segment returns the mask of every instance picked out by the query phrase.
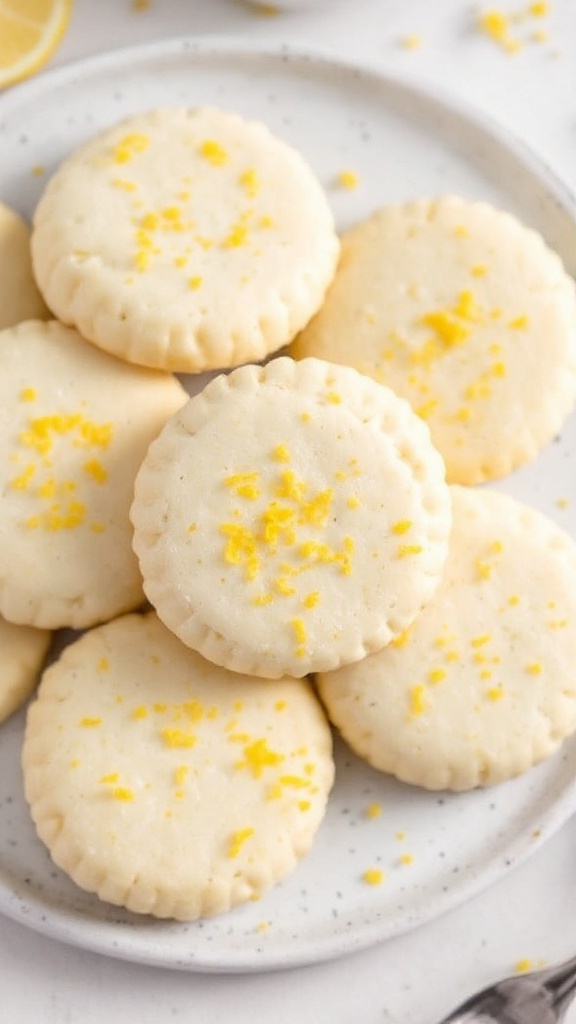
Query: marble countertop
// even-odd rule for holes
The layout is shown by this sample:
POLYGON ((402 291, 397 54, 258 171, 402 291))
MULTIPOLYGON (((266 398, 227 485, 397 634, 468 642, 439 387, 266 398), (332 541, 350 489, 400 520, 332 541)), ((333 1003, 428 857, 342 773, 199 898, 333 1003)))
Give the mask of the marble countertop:
MULTIPOLYGON (((0 984, 3 1020, 12 1024, 95 1024, 101 1020, 126 1024, 172 1024, 179 1021, 245 1024, 354 1024, 432 1024, 470 992, 511 971, 520 960, 549 963, 576 953, 576 821, 575 817, 531 857, 482 894, 428 924, 355 955, 301 969, 250 975, 202 975, 146 967, 86 952, 49 939, 10 920, 0 918, 0 984)), ((556 0, 545 17, 513 21, 514 31, 525 43, 512 55, 475 29, 478 6, 461 0, 345 0, 267 15, 238 0, 152 0, 148 4, 119 0, 76 0, 71 26, 49 66, 56 66, 118 47, 147 41, 194 35, 232 36, 322 50, 380 68, 470 103, 529 144, 566 184, 576 193, 576 13, 573 0, 556 0)), ((502 1, 498 8, 510 13, 527 12, 528 3, 502 1)), ((576 1021, 576 1008, 567 1019, 576 1021)))

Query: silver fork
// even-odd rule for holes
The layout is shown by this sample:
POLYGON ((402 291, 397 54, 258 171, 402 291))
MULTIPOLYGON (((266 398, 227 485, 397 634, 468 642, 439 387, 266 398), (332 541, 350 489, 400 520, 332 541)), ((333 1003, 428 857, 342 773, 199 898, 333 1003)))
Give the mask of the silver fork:
POLYGON ((576 991, 576 957, 556 966, 508 978, 490 986, 473 996, 440 1022, 440 1024, 557 1024, 563 1020, 576 991))

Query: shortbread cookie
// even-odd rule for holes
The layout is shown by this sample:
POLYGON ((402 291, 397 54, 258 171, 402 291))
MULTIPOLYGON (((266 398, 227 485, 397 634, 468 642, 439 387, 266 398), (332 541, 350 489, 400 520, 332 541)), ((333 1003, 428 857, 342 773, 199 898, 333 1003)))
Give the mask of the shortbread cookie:
POLYGON ((35 271, 42 293, 58 317, 101 347, 127 360, 153 367, 190 372, 222 368, 261 359, 289 342, 319 308, 335 270, 339 249, 332 214, 323 190, 303 157, 260 124, 214 108, 167 108, 138 115, 103 132, 69 157, 50 182, 36 210, 32 243, 35 271))
POLYGON ((50 315, 47 309, 33 277, 30 247, 30 229, 23 219, 11 208, 0 202, 0 330, 15 325, 24 320, 38 318, 46 318, 50 315))
POLYGON ((541 237, 510 215, 485 204, 448 196, 434 201, 424 200, 383 208, 344 236, 339 269, 324 306, 290 350, 295 357, 316 356, 355 367, 385 383, 407 398, 429 425, 434 442, 444 457, 449 481, 470 484, 501 477, 532 458, 552 439, 573 407, 576 391, 576 291, 558 256, 545 246, 541 237))
POLYGON ((353 750, 376 768, 402 780, 434 790, 445 788, 462 790, 499 783, 523 772, 554 753, 576 727, 576 547, 570 537, 544 515, 501 493, 454 487, 453 492, 454 523, 450 551, 442 583, 433 598, 409 630, 381 652, 356 665, 317 676, 319 691, 331 718, 353 750))
POLYGON ((56 862, 80 886, 107 901, 140 913, 190 920, 228 911, 235 905, 253 899, 291 872, 309 849, 323 818, 334 774, 331 735, 324 713, 309 683, 288 678, 270 684, 218 668, 184 646, 153 614, 125 616, 91 631, 65 650, 59 661, 44 673, 36 700, 29 709, 23 753, 25 792, 38 833, 56 862))
POLYGON ((47 628, 86 627, 138 606, 144 599, 138 564, 131 547, 132 530, 128 515, 136 472, 149 444, 167 420, 187 399, 187 393, 174 376, 126 364, 96 349, 74 331, 56 322, 29 321, 0 333, 2 372, 0 376, 0 487, 3 497, 0 527, 0 613, 12 622, 47 628))
POLYGON ((131 517, 135 527, 134 546, 140 560, 146 593, 162 620, 189 646, 227 668, 275 679, 285 674, 296 676, 354 661, 385 644, 410 623, 435 590, 445 560, 451 516, 442 460, 431 444, 427 427, 395 393, 353 370, 310 359, 298 363, 283 356, 262 367, 247 366, 216 378, 171 419, 150 449, 137 476, 131 517))
POLYGON ((6 621, 0 617, 0 722, 4 721, 24 703, 34 689, 43 660, 48 650, 52 634, 48 631, 15 625, 6 621))

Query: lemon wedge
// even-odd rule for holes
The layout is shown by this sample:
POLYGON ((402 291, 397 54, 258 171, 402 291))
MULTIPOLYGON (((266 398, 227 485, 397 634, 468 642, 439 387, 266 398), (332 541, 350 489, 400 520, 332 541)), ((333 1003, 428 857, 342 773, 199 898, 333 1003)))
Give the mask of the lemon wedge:
POLYGON ((0 0, 0 89, 27 78, 43 66, 54 53, 62 38, 68 25, 74 0, 0 0))

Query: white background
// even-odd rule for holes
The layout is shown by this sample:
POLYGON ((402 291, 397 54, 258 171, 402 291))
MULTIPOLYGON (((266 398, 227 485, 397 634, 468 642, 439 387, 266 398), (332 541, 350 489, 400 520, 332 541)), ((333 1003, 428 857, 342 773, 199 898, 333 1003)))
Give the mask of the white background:
MULTIPOLYGON (((487 892, 431 924, 351 958, 294 971, 256 976, 204 976, 140 967, 76 950, 41 937, 11 921, 0 919, 0 1014, 5 1024, 167 1024, 171 1022, 277 1024, 432 1024, 471 991, 512 970, 519 959, 550 962, 576 953, 576 823, 574 819, 530 859, 487 892)), ((482 109, 529 143, 576 192, 576 0, 556 0, 541 25, 550 34, 548 42, 528 45, 510 57, 475 30, 475 5, 464 0, 328 0, 300 11, 265 17, 238 0, 152 0, 147 9, 136 12, 128 0, 76 0, 73 21, 51 66, 127 44, 191 34, 238 35, 331 51, 437 87, 482 109), (405 35, 419 35, 422 46, 412 50, 400 45, 405 35)), ((528 2, 501 0, 500 9, 513 12, 526 7, 528 2)), ((576 1008, 567 1019, 576 1023, 576 1008)))

